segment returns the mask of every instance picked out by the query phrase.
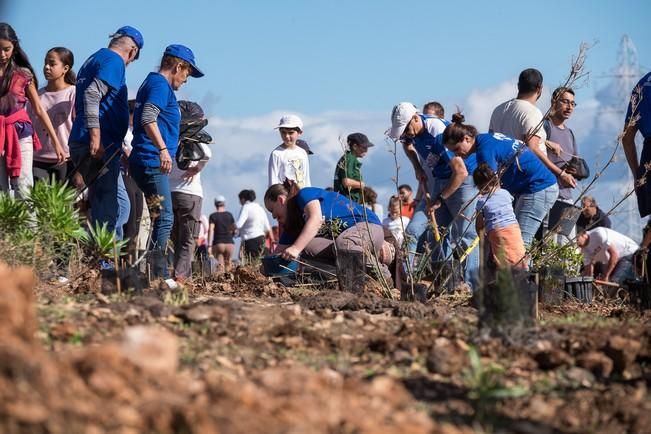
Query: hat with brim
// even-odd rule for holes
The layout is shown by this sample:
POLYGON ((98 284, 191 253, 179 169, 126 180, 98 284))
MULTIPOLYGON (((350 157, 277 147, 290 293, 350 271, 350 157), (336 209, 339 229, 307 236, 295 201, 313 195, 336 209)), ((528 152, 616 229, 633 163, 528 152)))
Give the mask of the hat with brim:
POLYGON ((350 147, 353 144, 366 148, 374 146, 374 144, 369 141, 367 136, 365 134, 361 133, 353 133, 349 135, 348 134, 347 141, 350 147))
POLYGON ((388 134, 391 139, 395 140, 399 140, 403 134, 407 126, 413 117, 418 111, 414 104, 407 102, 402 102, 393 107, 391 118, 392 125, 388 134))
POLYGON ((131 26, 123 26, 117 30, 114 34, 110 35, 111 38, 122 37, 126 36, 131 38, 134 42, 138 48, 138 52, 135 57, 135 60, 139 58, 140 51, 144 46, 144 39, 140 31, 135 28, 131 26))
POLYGON ((289 128, 287 129, 298 128, 301 132, 303 129, 303 123, 299 116, 295 115, 287 115, 280 118, 279 125, 274 129, 289 128))
POLYGON ((183 45, 177 44, 173 44, 168 46, 165 50, 164 55, 176 57, 187 62, 191 65, 192 69, 191 76, 195 78, 203 77, 204 73, 197 67, 194 55, 191 49, 183 45))

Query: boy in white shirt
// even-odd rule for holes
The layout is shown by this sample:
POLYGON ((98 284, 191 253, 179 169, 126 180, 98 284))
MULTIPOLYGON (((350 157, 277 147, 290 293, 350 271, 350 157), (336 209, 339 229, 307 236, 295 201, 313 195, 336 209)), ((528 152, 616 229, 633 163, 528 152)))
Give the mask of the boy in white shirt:
POLYGON ((268 173, 269 186, 283 182, 287 179, 294 180, 299 188, 310 187, 311 183, 309 173, 309 164, 308 155, 306 151, 297 145, 297 141, 302 133, 303 127, 302 119, 295 115, 286 115, 281 118, 278 126, 276 127, 279 131, 283 143, 273 150, 269 158, 268 173))

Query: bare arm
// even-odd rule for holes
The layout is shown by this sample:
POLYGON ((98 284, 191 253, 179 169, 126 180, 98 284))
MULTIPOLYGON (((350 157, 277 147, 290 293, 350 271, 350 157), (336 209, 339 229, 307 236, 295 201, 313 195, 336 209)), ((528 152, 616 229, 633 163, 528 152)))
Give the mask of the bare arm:
POLYGON ((569 187, 576 188, 576 180, 568 173, 563 171, 553 163, 549 159, 544 151, 539 148, 540 138, 537 136, 532 136, 526 143, 527 145, 542 162, 553 174, 557 176, 563 185, 569 187))
POLYGON ((629 125, 626 129, 622 138, 622 142, 626 158, 633 177, 634 179, 637 175, 638 167, 639 166, 637 153, 635 141, 635 136, 638 130, 636 125, 629 125))
POLYGON ((172 164, 171 158, 165 143, 162 138, 157 122, 150 122, 143 126, 145 132, 159 150, 160 152, 160 158, 161 164, 160 168, 162 173, 170 173, 172 164))
POLYGON ((286 248, 283 253, 283 257, 286 259, 295 259, 316 236, 322 223, 322 219, 321 206, 319 200, 313 200, 307 203, 303 211, 306 217, 306 223, 298 237, 293 244, 286 248))
POLYGON ((363 189, 364 185, 362 181, 360 181, 350 178, 345 178, 342 180, 342 184, 345 188, 356 189, 363 189))
POLYGON ((461 157, 455 156, 450 160, 449 165, 452 171, 452 175, 447 185, 443 189, 439 195, 443 200, 448 198, 457 191, 457 190, 467 177, 468 173, 467 169, 461 157))
POLYGON ((604 280, 609 281, 611 275, 614 270, 615 269, 620 257, 618 253, 613 246, 608 246, 609 259, 606 272, 604 276, 604 280))
POLYGON ((422 183, 427 183, 427 176, 422 167, 418 159, 418 155, 415 148, 412 144, 403 142, 403 149, 406 155, 410 161, 414 169, 417 180, 422 183))
POLYGON ((59 163, 62 163, 65 159, 63 149, 59 141, 48 114, 41 105, 39 96, 33 81, 32 81, 26 89, 26 95, 32 106, 35 113, 45 128, 54 146, 57 157, 59 163))

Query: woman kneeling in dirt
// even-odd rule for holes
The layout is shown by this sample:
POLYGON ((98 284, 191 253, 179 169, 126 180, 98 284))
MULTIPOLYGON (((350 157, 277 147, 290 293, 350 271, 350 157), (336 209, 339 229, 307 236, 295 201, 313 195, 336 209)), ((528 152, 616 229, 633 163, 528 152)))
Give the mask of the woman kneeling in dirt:
MULTIPOLYGON (((373 258, 378 256, 384 241, 384 232, 379 218, 370 210, 340 194, 315 187, 307 187, 299 190, 294 181, 286 180, 284 184, 273 184, 266 192, 264 198, 265 207, 281 225, 282 231, 277 252, 286 260, 294 260, 301 254, 307 257, 333 262, 337 256, 341 258, 345 256, 351 257, 351 262, 356 262, 352 258, 365 256, 366 266, 374 266, 375 262, 373 258)), ((382 272, 387 277, 388 271, 384 265, 382 272)))

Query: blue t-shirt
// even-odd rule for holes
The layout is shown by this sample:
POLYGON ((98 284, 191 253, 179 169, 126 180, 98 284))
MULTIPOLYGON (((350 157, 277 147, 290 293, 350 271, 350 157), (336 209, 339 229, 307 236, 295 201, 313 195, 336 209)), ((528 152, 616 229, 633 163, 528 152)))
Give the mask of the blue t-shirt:
MULTIPOLYGON (((326 227, 338 219, 340 223, 340 232, 355 225, 355 224, 366 220, 370 223, 374 224, 381 225, 381 222, 377 215, 367 208, 362 205, 351 200, 345 196, 339 193, 327 191, 321 188, 315 187, 306 187, 301 189, 296 197, 297 203, 302 211, 308 203, 314 200, 319 200, 324 221, 326 227)), ((280 244, 290 244, 296 239, 285 231, 281 236, 280 244)), ((317 236, 325 235, 320 232, 317 236)))
POLYGON ((509 138, 499 133, 485 133, 476 135, 476 144, 477 164, 486 163, 496 172, 499 167, 509 164, 501 179, 502 186, 514 195, 535 193, 541 191, 557 182, 555 176, 543 164, 540 160, 523 142, 509 138), (524 147, 517 159, 513 157, 520 147, 524 147))
POLYGON ((484 220, 487 232, 497 229, 503 228, 518 223, 512 206, 513 198, 507 190, 500 188, 491 194, 479 195, 476 204, 476 210, 481 210, 484 220))
MULTIPOLYGON (((641 86, 641 94, 637 96, 639 101, 635 113, 641 115, 636 125, 639 131, 645 139, 651 138, 651 72, 647 74, 639 81, 637 86, 641 86)), ((629 101, 625 122, 627 124, 632 115, 632 108, 629 101)))
POLYGON ((110 156, 115 149, 120 149, 129 125, 128 93, 125 76, 125 64, 123 59, 115 52, 107 48, 102 48, 87 59, 80 69, 77 75, 75 109, 76 114, 69 139, 69 143, 90 143, 89 131, 86 127, 86 119, 84 107, 84 92, 95 78, 103 81, 109 88, 108 93, 101 99, 99 107, 99 116, 101 143, 110 156))
POLYGON ((161 110, 156 121, 162 138, 172 159, 174 160, 178 146, 181 116, 179 107, 173 90, 166 78, 157 72, 151 72, 140 87, 137 94, 134 115, 133 139, 132 143, 133 149, 128 161, 140 166, 149 167, 160 167, 160 152, 146 133, 140 121, 144 105, 149 102, 161 110))
MULTIPOLYGON (((446 127, 450 122, 436 117, 420 114, 425 128, 423 132, 414 138, 413 142, 417 152, 426 163, 435 177, 439 179, 448 179, 452 176, 452 171, 449 165, 450 161, 455 155, 445 147, 443 143, 443 133, 446 127)), ((463 161, 470 175, 476 167, 476 157, 472 154, 463 161)))

